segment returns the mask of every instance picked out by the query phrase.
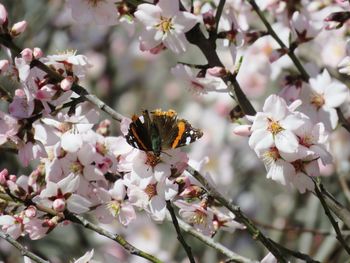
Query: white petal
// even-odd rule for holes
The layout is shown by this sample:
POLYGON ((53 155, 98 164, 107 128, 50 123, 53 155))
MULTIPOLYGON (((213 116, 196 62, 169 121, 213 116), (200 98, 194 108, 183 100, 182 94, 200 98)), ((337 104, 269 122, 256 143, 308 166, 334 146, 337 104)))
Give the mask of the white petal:
POLYGON ((92 205, 90 201, 79 195, 75 194, 74 194, 68 199, 67 204, 67 206, 68 210, 74 213, 80 214, 89 211, 89 207, 92 205))

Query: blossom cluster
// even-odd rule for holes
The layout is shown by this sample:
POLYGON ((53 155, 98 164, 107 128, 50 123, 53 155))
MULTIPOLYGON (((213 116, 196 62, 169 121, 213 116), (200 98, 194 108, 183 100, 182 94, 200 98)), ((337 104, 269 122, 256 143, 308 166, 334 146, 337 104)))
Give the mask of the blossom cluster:
MULTIPOLYGON (((68 224, 69 215, 90 214, 103 225, 116 222, 125 227, 135 222, 141 211, 157 222, 163 222, 168 216, 168 206, 173 204, 181 218, 205 235, 212 237, 220 230, 233 231, 244 226, 235 221, 235 216, 227 209, 219 205, 200 183, 186 169, 190 164, 214 186, 220 182, 206 170, 214 163, 206 155, 220 153, 221 173, 232 179, 231 160, 233 150, 225 143, 233 138, 220 129, 219 122, 225 122, 232 105, 232 96, 239 105, 241 91, 233 93, 234 82, 241 86, 244 93, 258 105, 258 97, 266 97, 262 109, 254 117, 240 113, 231 119, 240 123, 245 121, 251 123, 236 127, 235 133, 249 137, 248 145, 265 165, 267 177, 289 188, 295 187, 300 193, 314 190, 315 178, 321 175, 324 167, 333 163, 331 144, 332 135, 338 127, 342 111, 346 113, 345 122, 350 113, 347 109, 350 99, 348 87, 333 76, 343 77, 350 74, 350 41, 344 41, 349 17, 344 1, 334 1, 326 8, 324 1, 302 1, 301 7, 291 7, 285 0, 256 1, 261 10, 274 13, 274 26, 282 37, 277 42, 263 30, 258 30, 253 26, 249 1, 179 1, 171 0, 147 1, 137 4, 124 0, 89 1, 81 0, 66 0, 66 8, 76 22, 85 24, 92 23, 102 26, 121 26, 136 36, 138 49, 146 57, 159 58, 165 51, 183 59, 196 44, 205 55, 208 64, 179 62, 169 70, 177 81, 190 90, 196 99, 189 111, 194 115, 200 107, 208 107, 214 97, 217 115, 198 117, 201 125, 209 127, 204 132, 202 147, 201 158, 191 158, 195 151, 188 153, 179 148, 161 151, 159 155, 134 148, 125 138, 129 131, 131 120, 125 117, 121 122, 119 135, 113 136, 110 120, 100 120, 100 110, 106 106, 85 101, 87 93, 80 85, 93 65, 85 55, 78 55, 76 50, 48 55, 38 47, 22 49, 17 55, 10 45, 2 45, 9 58, 0 60, 0 74, 16 83, 16 88, 7 99, 6 109, 0 109, 0 145, 16 151, 21 166, 33 168, 31 174, 15 175, 6 169, 0 170, 0 192, 10 197, 0 214, 1 229, 14 238, 27 235, 32 239, 40 239, 57 227, 68 224), (320 55, 322 62, 303 66, 293 61, 300 72, 296 74, 288 57, 305 54, 304 46, 309 45, 316 50, 317 44, 325 46, 320 55), (279 82, 278 89, 271 87, 276 95, 265 95, 270 82, 279 82), (332 47, 340 44, 342 52, 335 52, 332 47), (334 74, 328 67, 338 67, 334 74), (325 32, 335 36, 328 38, 325 32), (230 102, 221 98, 223 94, 230 102), (224 3, 222 10, 217 7, 224 3)), ((10 25, 6 8, 0 4, 0 38, 4 35, 8 44, 25 32, 28 24, 24 21, 10 25)), ((90 262, 93 251, 75 262, 90 262)), ((179 126, 177 140, 186 132, 185 127, 179 126)), ((273 257, 269 253, 267 260, 273 257)))

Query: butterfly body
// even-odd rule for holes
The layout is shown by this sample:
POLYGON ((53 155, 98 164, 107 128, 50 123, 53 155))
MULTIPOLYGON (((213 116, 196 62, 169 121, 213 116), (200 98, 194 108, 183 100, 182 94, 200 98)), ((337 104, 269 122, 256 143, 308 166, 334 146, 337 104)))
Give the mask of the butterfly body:
POLYGON ((153 152, 155 156, 159 156, 162 151, 170 149, 173 149, 187 145, 199 139, 203 134, 200 130, 192 127, 190 123, 183 119, 178 119, 176 111, 170 110, 166 111, 156 110, 149 113, 146 109, 140 116, 134 115, 127 134, 126 137, 127 142, 132 146, 138 149, 148 152, 153 152))

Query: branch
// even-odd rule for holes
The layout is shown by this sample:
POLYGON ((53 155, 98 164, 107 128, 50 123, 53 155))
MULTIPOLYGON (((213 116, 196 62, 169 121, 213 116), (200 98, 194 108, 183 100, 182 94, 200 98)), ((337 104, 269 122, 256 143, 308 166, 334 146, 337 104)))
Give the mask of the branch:
POLYGON ((321 184, 317 183, 315 179, 312 178, 314 182, 315 187, 315 191, 316 195, 320 201, 324 209, 325 213, 329 219, 336 233, 336 237, 339 242, 349 255, 350 255, 350 248, 347 244, 342 235, 341 230, 340 230, 337 222, 332 215, 328 206, 322 194, 320 188, 321 190, 323 186, 321 184))
MULTIPOLYGON (((90 94, 87 90, 78 84, 74 83, 72 87, 72 90, 79 95, 85 100, 90 102, 119 122, 125 117, 115 111, 94 95, 90 94)), ((47 73, 50 78, 55 81, 59 82, 63 80, 63 77, 40 61, 38 60, 33 60, 31 63, 31 67, 36 67, 47 73)), ((0 34, 0 43, 8 48, 13 52, 15 56, 19 56, 20 49, 13 42, 10 36, 5 34, 0 34)))
POLYGON ((212 186, 209 183, 200 173, 190 166, 188 166, 186 170, 188 172, 196 179, 200 182, 210 195, 228 209, 236 216, 235 220, 240 223, 246 226, 248 232, 254 240, 258 240, 273 254, 280 263, 287 262, 285 254, 281 252, 279 248, 257 228, 252 221, 241 212, 240 207, 234 205, 226 199, 212 186))
MULTIPOLYGON (((302 64, 298 58, 295 54, 293 48, 287 48, 286 46, 278 36, 270 24, 267 20, 262 12, 256 3, 255 0, 247 0, 251 5, 252 7, 259 17, 264 24, 269 33, 276 41, 280 46, 283 50, 288 50, 288 55, 293 62, 295 66, 298 70, 302 77, 304 81, 308 82, 308 81, 310 77, 309 75, 302 64)), ((339 121, 345 129, 349 132, 350 132, 350 124, 346 119, 339 108, 337 108, 337 112, 339 119, 339 121)))
POLYGON ((170 202, 171 201, 166 201, 166 205, 168 210, 170 213, 172 221, 177 233, 177 238, 182 245, 186 252, 190 263, 195 263, 192 252, 191 247, 187 245, 187 244, 181 233, 181 232, 178 221, 176 217, 175 212, 170 202))
POLYGON ((4 239, 5 240, 9 243, 15 247, 20 251, 22 255, 27 257, 38 263, 49 263, 49 261, 47 261, 41 258, 35 254, 27 250, 24 246, 14 239, 9 235, 1 231, 0 232, 0 238, 4 239))
POLYGON ((252 260, 241 256, 231 251, 221 244, 214 241, 212 238, 208 237, 197 231, 192 227, 188 224, 178 218, 178 223, 182 230, 198 239, 199 240, 211 247, 215 249, 224 255, 228 257, 228 259, 232 261, 230 262, 247 263, 257 263, 256 261, 252 261, 252 260))
POLYGON ((214 37, 217 38, 218 28, 219 23, 222 13, 226 0, 220 0, 219 5, 218 5, 215 17, 215 32, 214 37))
POLYGON ((75 215, 67 211, 65 214, 65 218, 73 222, 81 225, 88 229, 89 229, 116 242, 119 244, 126 250, 131 254, 134 255, 144 258, 154 263, 163 263, 163 262, 154 256, 136 248, 129 243, 121 236, 117 234, 110 233, 110 232, 90 222, 83 217, 78 215, 75 215))

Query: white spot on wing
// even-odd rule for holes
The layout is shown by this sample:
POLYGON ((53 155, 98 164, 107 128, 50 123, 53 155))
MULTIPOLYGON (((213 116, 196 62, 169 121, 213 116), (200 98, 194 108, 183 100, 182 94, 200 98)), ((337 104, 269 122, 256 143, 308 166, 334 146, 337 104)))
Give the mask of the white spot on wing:
POLYGON ((189 133, 192 135, 194 133, 192 129, 189 133))
POLYGON ((139 119, 143 125, 144 121, 145 123, 144 117, 141 115, 139 118, 139 119))
POLYGON ((187 137, 186 140, 186 145, 190 144, 191 142, 191 137, 187 137))

